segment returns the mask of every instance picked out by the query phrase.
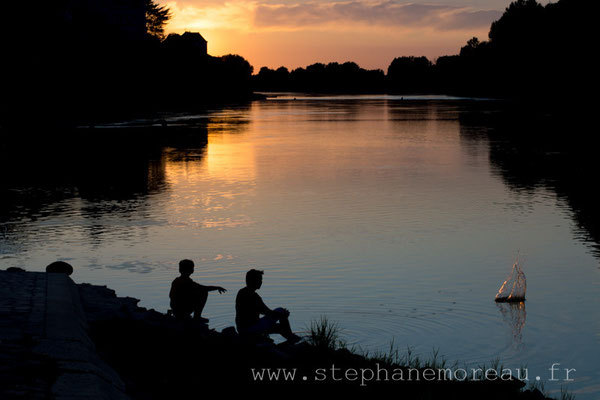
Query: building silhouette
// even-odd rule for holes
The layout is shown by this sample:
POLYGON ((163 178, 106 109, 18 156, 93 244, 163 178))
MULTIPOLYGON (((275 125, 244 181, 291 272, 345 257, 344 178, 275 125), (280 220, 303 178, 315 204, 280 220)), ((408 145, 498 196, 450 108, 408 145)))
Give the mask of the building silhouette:
POLYGON ((178 34, 169 34, 164 42, 164 46, 171 51, 179 51, 183 50, 192 52, 196 56, 207 56, 207 42, 199 32, 186 32, 180 35, 178 34))

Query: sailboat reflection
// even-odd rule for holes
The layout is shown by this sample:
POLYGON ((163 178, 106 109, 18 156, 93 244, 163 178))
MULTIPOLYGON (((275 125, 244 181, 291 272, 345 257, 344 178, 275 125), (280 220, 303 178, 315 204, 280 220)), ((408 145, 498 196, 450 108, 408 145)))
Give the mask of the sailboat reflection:
POLYGON ((522 345, 522 332, 526 322, 526 312, 525 301, 520 302, 504 303, 496 303, 502 315, 504 321, 508 324, 511 329, 513 340, 513 345, 518 347, 518 346, 522 345))

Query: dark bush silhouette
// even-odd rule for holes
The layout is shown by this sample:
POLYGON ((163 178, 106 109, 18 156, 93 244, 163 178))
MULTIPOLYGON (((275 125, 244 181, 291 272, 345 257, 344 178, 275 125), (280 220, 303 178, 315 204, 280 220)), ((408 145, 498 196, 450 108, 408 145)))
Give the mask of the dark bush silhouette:
POLYGON ((432 63, 425 57, 411 57, 399 57, 394 59, 388 68, 387 74, 388 82, 388 89, 393 92, 400 92, 404 93, 430 91, 433 85, 431 80, 432 78, 432 63))
POLYGON ((220 66, 219 70, 224 82, 223 89, 230 93, 235 91, 239 88, 243 88, 243 90, 250 91, 250 81, 253 71, 253 66, 250 65, 249 62, 239 55, 230 54, 221 57, 219 61, 220 66))
POLYGON ((289 72, 287 68, 283 67, 273 70, 263 66, 258 74, 252 77, 252 87, 256 90, 313 92, 332 93, 354 93, 381 92, 385 89, 384 74, 382 70, 365 70, 353 62, 347 62, 340 64, 336 62, 327 64, 316 63, 303 68, 298 68, 289 72))
POLYGON ((290 72, 287 68, 282 66, 275 70, 273 70, 267 67, 262 67, 257 75, 253 77, 253 87, 262 90, 272 91, 281 90, 291 90, 290 72))

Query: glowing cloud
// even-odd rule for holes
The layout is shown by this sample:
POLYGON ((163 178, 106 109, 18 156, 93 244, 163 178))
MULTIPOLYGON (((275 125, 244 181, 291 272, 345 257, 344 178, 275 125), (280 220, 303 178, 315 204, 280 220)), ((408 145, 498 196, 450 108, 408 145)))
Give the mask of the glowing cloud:
POLYGON ((251 15, 253 15, 255 6, 253 2, 244 1, 224 2, 192 2, 173 1, 165 3, 172 11, 173 17, 169 24, 168 29, 175 32, 183 31, 187 30, 192 31, 207 29, 226 29, 245 30, 252 29, 251 15))
POLYGON ((398 28, 430 28, 443 30, 479 28, 483 26, 487 26, 502 13, 498 11, 488 11, 474 10, 444 5, 418 4, 404 4, 391 1, 378 2, 358 1, 346 2, 324 3, 313 2, 292 4, 262 4, 256 6, 254 23, 256 27, 294 27, 329 26, 344 23, 348 24, 357 23, 375 26, 392 26, 398 28))
POLYGON ((388 0, 352 0, 348 1, 308 0, 234 0, 223 2, 216 0, 173 0, 161 2, 170 8, 174 16, 167 27, 167 32, 199 31, 208 41, 209 53, 213 55, 236 53, 248 59, 257 71, 262 66, 277 67, 283 65, 293 68, 316 62, 345 61, 351 60, 366 68, 386 68, 394 57, 405 55, 424 55, 431 58, 446 54, 455 54, 473 35, 485 40, 491 22, 499 17, 509 0, 491 0, 485 4, 497 9, 483 9, 477 0, 432 0, 426 3, 415 0, 411 2, 388 0))

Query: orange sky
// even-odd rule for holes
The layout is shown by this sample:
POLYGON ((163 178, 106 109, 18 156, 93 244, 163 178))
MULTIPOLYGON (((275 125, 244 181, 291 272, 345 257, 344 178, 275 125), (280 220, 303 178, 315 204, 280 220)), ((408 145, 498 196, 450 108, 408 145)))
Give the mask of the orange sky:
POLYGON ((426 56, 432 60, 441 55, 456 54, 469 38, 476 36, 485 41, 492 21, 500 17, 509 2, 504 0, 434 0, 430 1, 358 0, 339 1, 319 0, 224 0, 157 0, 162 4, 166 4, 172 11, 174 16, 167 27, 167 32, 197 31, 201 33, 208 42, 209 54, 217 56, 233 53, 243 56, 254 66, 256 73, 263 65, 274 69, 282 65, 291 69, 308 65, 317 62, 336 62, 354 61, 364 68, 379 68, 386 70, 393 58, 405 55, 426 56))

